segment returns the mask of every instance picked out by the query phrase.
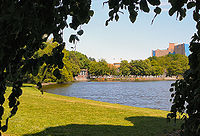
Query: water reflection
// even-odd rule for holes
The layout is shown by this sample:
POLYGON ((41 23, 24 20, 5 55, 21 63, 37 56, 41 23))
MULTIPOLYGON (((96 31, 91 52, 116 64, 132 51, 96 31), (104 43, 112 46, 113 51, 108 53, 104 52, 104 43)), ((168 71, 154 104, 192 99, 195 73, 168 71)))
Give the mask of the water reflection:
POLYGON ((46 89, 47 92, 66 96, 69 96, 81 98, 94 100, 106 102, 115 103, 132 106, 150 108, 166 110, 170 110, 170 106, 171 104, 169 101, 170 97, 170 93, 169 90, 170 86, 174 81, 155 81, 153 82, 83 82, 73 83, 72 85, 65 87, 67 86, 56 88, 46 89))

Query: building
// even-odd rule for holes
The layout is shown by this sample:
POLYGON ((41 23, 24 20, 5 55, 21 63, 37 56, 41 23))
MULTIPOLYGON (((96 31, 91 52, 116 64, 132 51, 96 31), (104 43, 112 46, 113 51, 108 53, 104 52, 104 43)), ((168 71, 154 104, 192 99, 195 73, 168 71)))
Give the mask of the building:
POLYGON ((88 73, 88 69, 81 69, 81 70, 78 76, 75 76, 75 80, 78 81, 87 81, 89 77, 88 73))
POLYGON ((165 50, 156 49, 158 50, 152 50, 152 56, 161 57, 159 56, 164 56, 170 54, 180 54, 184 55, 189 56, 190 53, 189 48, 189 44, 184 44, 186 43, 181 44, 173 43, 169 43, 169 48, 168 48, 165 50))
POLYGON ((112 67, 118 68, 116 69, 120 68, 120 63, 115 63, 111 64, 107 64, 109 65, 107 66, 111 68, 112 67))
POLYGON ((120 63, 113 63, 114 67, 116 68, 120 68, 120 63))

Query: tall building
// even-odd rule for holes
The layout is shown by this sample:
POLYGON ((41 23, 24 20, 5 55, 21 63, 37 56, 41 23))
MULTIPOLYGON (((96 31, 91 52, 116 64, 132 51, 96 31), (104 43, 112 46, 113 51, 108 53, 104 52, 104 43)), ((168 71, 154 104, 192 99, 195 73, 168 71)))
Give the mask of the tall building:
POLYGON ((184 44, 186 43, 181 44, 173 43, 169 43, 169 48, 168 48, 165 50, 156 49, 158 50, 152 50, 152 56, 158 56, 156 57, 164 56, 170 54, 180 54, 184 55, 189 56, 190 53, 189 48, 189 44, 184 44))

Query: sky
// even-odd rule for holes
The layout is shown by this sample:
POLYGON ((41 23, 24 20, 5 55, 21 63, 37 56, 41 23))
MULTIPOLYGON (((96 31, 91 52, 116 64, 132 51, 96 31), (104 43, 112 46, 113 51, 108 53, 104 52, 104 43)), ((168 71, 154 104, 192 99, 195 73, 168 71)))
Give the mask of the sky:
MULTIPOLYGON (((167 1, 163 0, 161 6, 162 10, 161 14, 157 16, 152 26, 151 23, 154 15, 153 10, 149 13, 145 13, 139 10, 139 14, 135 23, 133 25, 130 21, 128 15, 126 11, 124 11, 124 14, 120 14, 120 18, 118 22, 110 22, 108 26, 105 26, 105 22, 108 18, 108 11, 109 13, 108 6, 101 4, 106 0, 92 0, 92 8, 95 13, 88 24, 81 26, 85 33, 80 37, 80 41, 76 44, 76 50, 84 54, 97 60, 104 59, 109 63, 119 62, 122 60, 132 60, 145 59, 151 56, 152 50, 161 49, 167 49, 170 42, 171 43, 189 43, 191 40, 191 38, 196 31, 195 27, 195 23, 192 18, 192 11, 188 11, 186 17, 181 21, 176 20, 176 15, 172 16, 172 17, 168 15, 168 10, 170 6, 167 1)), ((68 40, 70 35, 77 32, 69 29, 64 29, 64 40, 67 44, 66 49, 68 50, 72 50, 71 47, 75 45, 69 43, 68 40)))

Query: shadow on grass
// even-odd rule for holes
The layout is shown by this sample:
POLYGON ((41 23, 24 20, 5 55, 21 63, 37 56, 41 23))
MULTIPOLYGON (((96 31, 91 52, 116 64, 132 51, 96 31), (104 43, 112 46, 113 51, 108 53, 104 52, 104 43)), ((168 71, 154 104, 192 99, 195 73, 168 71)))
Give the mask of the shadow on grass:
POLYGON ((67 82, 69 83, 65 83, 59 84, 60 83, 54 84, 44 85, 42 86, 43 90, 47 91, 47 93, 50 88, 50 90, 54 89, 58 89, 67 87, 73 84, 71 83, 73 82, 67 82))
POLYGON ((43 131, 37 133, 31 134, 26 134, 23 136, 161 136, 178 128, 179 128, 180 120, 179 123, 175 126, 174 127, 173 123, 167 123, 166 119, 164 118, 150 117, 141 116, 137 116, 139 117, 130 117, 124 119, 128 121, 129 121, 134 125, 130 126, 110 125, 99 125, 79 124, 71 124, 64 126, 51 127, 47 128, 43 131))

